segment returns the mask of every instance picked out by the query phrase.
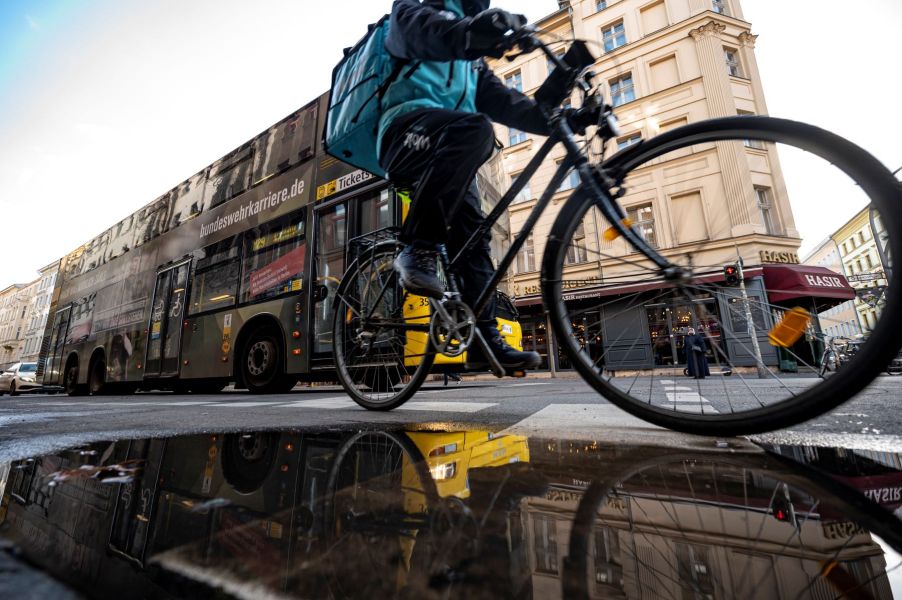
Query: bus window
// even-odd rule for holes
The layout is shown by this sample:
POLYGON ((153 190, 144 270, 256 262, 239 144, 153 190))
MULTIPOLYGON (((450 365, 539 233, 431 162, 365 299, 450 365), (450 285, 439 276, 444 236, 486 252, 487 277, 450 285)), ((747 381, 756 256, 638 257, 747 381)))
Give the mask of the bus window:
POLYGON ((315 104, 296 112, 269 129, 255 140, 255 153, 253 171, 253 180, 254 184, 282 172, 299 163, 312 157, 314 150, 314 139, 316 132, 316 123, 317 105, 315 104))
POLYGON ((251 302, 274 297, 284 293, 301 291, 303 287, 304 267, 306 250, 305 239, 305 223, 303 215, 282 219, 265 225, 248 233, 245 239, 243 274, 241 290, 241 302, 251 302))
POLYGON ((251 143, 247 143, 216 162, 211 167, 209 177, 204 188, 204 201, 201 213, 204 209, 215 207, 245 191, 249 185, 252 165, 253 147, 251 143))
POLYGON ((374 194, 367 198, 362 199, 360 203, 360 235, 389 227, 394 225, 394 196, 388 188, 374 194))
POLYGON ((236 237, 209 246, 194 253, 195 261, 194 274, 191 287, 191 298, 189 315, 211 310, 235 305, 239 275, 239 248, 236 237))

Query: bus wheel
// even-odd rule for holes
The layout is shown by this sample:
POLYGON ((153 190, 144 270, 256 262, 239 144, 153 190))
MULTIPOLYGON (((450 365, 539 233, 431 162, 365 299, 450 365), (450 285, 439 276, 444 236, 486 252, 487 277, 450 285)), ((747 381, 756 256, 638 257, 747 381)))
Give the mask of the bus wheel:
POLYGON ((244 383, 251 393, 283 393, 289 391, 296 383, 298 379, 289 377, 284 374, 282 345, 279 339, 278 331, 272 327, 266 327, 252 334, 245 345, 242 353, 240 366, 244 383))
POLYGON ((79 365, 77 360, 73 360, 68 363, 65 373, 64 380, 64 389, 69 396, 75 396, 84 395, 85 390, 82 386, 78 384, 79 365))
POLYGON ((89 393, 92 395, 101 395, 105 393, 107 386, 105 381, 106 373, 106 363, 104 357, 100 357, 92 362, 89 374, 89 393))
POLYGON ((278 448, 278 434, 272 433, 250 433, 246 434, 227 434, 224 440, 221 461, 223 475, 227 483, 240 493, 247 494, 254 492, 262 486, 275 465, 278 448))

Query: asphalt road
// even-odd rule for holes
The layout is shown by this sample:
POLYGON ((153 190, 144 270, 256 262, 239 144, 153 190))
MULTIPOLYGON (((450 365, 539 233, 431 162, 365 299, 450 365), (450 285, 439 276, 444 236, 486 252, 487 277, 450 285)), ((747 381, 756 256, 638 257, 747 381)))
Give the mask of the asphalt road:
MULTIPOLYGON (((297 428, 320 429, 379 426, 432 429, 476 429, 553 437, 607 441, 644 439, 650 443, 684 446, 709 445, 715 441, 671 432, 641 422, 605 401, 579 379, 538 379, 469 381, 444 387, 439 383, 428 383, 411 401, 392 412, 369 412, 357 406, 336 387, 297 388, 286 395, 258 396, 229 391, 214 395, 176 395, 169 393, 140 393, 132 396, 72 397, 61 395, 0 396, 0 463, 99 440, 157 437, 209 432, 297 428)), ((792 428, 753 439, 770 442, 902 452, 902 411, 897 410, 902 397, 902 378, 885 377, 879 379, 861 395, 826 416, 792 428)))

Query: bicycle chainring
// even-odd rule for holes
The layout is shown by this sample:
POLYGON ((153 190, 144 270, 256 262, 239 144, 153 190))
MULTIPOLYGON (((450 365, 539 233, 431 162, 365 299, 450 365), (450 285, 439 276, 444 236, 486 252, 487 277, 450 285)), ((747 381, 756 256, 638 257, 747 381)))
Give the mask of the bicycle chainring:
POLYGON ((472 343, 475 333, 476 319, 471 309, 461 301, 452 299, 434 303, 434 308, 429 331, 432 343, 437 352, 445 356, 453 358, 462 355, 472 343))

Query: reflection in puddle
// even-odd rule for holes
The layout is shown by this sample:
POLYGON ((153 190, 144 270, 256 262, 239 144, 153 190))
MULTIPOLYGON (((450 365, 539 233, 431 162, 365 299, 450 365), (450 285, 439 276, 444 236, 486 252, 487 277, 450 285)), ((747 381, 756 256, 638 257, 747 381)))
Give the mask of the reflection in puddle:
POLYGON ((308 598, 584 597, 595 598, 892 598, 889 572, 899 565, 902 528, 890 512, 902 505, 899 455, 781 446, 762 453, 756 449, 695 451, 498 436, 488 432, 371 432, 322 434, 271 432, 114 442, 0 466, 0 535, 12 539, 28 558, 91 596, 214 596, 308 598))

